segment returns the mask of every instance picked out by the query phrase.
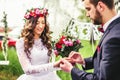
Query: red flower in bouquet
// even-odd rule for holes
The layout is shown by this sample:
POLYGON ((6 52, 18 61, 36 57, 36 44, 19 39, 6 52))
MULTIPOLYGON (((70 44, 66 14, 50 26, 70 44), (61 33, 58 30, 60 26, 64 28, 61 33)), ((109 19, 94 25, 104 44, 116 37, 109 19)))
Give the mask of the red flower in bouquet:
POLYGON ((69 53, 72 51, 79 51, 79 50, 82 46, 80 40, 74 37, 68 36, 61 36, 59 40, 58 41, 54 43, 54 52, 56 55, 57 57, 59 55, 63 57, 68 57, 69 53))
POLYGON ((62 44, 64 44, 65 37, 63 35, 60 39, 60 41, 58 41, 55 45, 55 46, 57 49, 61 49, 62 48, 62 44))

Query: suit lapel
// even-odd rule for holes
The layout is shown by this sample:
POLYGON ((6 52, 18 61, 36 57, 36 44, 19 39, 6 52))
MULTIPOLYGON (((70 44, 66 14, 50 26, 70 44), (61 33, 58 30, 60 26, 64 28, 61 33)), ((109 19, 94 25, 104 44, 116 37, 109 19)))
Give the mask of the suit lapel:
MULTIPOLYGON (((104 39, 113 27, 114 25, 120 22, 120 17, 110 23, 108 27, 104 33, 102 37, 99 42, 98 47, 100 48, 102 43, 104 39)), ((97 56, 97 52, 98 54, 97 48, 96 50, 93 57, 97 56)))
POLYGON ((105 31, 101 39, 100 40, 99 44, 97 45, 100 47, 102 42, 107 34, 109 33, 110 29, 109 29, 105 31))
POLYGON ((110 23, 108 27, 104 33, 101 39, 100 38, 99 46, 101 46, 102 42, 103 41, 105 37, 113 27, 114 25, 120 22, 120 17, 110 23))
POLYGON ((99 51, 98 48, 96 50, 93 56, 93 60, 95 65, 94 66, 97 70, 94 71, 99 71, 100 62, 102 58, 102 53, 101 49, 103 40, 104 40, 107 35, 108 33, 109 35, 110 30, 114 27, 115 27, 116 24, 120 22, 120 17, 118 18, 111 23, 106 30, 103 35, 101 39, 100 40, 98 47, 99 47, 99 51))

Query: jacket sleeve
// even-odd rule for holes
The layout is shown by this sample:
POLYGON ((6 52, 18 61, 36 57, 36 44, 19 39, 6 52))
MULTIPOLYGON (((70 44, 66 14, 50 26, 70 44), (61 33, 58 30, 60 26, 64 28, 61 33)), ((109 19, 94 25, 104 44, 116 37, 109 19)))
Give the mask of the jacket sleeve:
POLYGON ((90 58, 86 58, 84 59, 85 61, 85 65, 81 67, 85 70, 92 69, 93 69, 93 60, 91 56, 90 58))
POLYGON ((88 73, 82 70, 76 69, 78 68, 73 68, 71 71, 72 80, 98 80, 96 77, 96 75, 92 73, 88 73))
POLYGON ((71 71, 72 80, 98 80, 96 78, 97 76, 96 75, 92 73, 88 73, 84 71, 82 71, 85 70, 92 69, 93 69, 93 62, 92 57, 88 58, 85 58, 85 66, 83 67, 82 65, 82 68, 84 69, 82 70, 77 69, 78 68, 73 68, 71 71))

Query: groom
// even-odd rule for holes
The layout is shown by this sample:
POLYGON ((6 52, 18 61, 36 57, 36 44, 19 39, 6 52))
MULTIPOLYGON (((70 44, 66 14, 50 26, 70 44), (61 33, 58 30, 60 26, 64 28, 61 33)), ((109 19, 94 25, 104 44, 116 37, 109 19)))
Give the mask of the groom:
POLYGON ((61 69, 67 72, 71 73, 72 79, 73 80, 120 80, 120 15, 117 14, 115 10, 114 0, 84 0, 84 5, 87 13, 86 14, 92 21, 93 23, 98 25, 103 24, 104 33, 95 52, 93 56, 93 57, 83 59, 81 55, 77 52, 71 52, 68 58, 69 59, 64 59, 60 62, 63 64, 60 64, 61 69), (78 63, 83 65, 83 70, 78 69, 73 67, 74 66, 70 63, 78 63), (88 70, 89 69, 94 69, 94 71, 93 73, 89 73, 85 71, 84 70, 88 70))

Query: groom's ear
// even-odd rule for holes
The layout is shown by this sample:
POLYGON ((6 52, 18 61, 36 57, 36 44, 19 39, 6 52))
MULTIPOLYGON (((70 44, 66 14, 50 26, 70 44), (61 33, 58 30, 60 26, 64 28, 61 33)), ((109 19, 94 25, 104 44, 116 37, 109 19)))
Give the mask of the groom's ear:
POLYGON ((105 12, 105 10, 107 7, 103 2, 99 1, 96 7, 96 8, 101 14, 104 10, 105 12))

